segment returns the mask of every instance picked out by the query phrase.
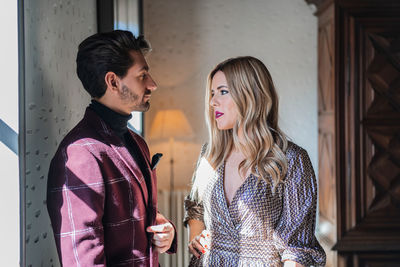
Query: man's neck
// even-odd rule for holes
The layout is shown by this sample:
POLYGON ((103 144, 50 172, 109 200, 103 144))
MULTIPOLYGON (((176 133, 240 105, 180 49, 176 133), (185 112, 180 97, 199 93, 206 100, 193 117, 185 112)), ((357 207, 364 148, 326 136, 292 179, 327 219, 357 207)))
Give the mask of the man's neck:
POLYGON ((106 124, 112 129, 116 132, 115 133, 121 137, 128 131, 127 125, 132 116, 131 114, 127 115, 124 115, 119 113, 114 110, 113 110, 102 103, 93 99, 91 105, 90 103, 89 108, 93 110, 97 115, 101 117, 106 124))
POLYGON ((129 115, 130 115, 130 113, 125 111, 119 107, 116 103, 119 103, 113 99, 112 99, 106 94, 99 98, 94 98, 92 99, 112 110, 124 116, 129 115))

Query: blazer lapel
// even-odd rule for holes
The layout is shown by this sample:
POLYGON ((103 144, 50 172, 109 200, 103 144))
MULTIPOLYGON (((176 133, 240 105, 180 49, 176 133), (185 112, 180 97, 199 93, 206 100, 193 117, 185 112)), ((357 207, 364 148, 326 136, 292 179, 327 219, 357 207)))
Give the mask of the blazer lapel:
POLYGON ((152 213, 150 217, 151 217, 150 224, 153 224, 155 221, 157 209, 157 181, 155 173, 155 170, 152 170, 151 167, 150 156, 149 151, 145 142, 141 137, 134 133, 135 132, 130 131, 130 133, 132 137, 138 146, 144 158, 146 163, 146 167, 149 173, 148 174, 150 179, 149 184, 148 192, 149 192, 148 196, 151 196, 151 210, 147 210, 152 213))
POLYGON ((144 151, 143 146, 141 144, 141 140, 131 131, 128 132, 132 135, 131 136, 136 143, 139 148, 142 155, 145 160, 146 164, 146 168, 149 170, 151 170, 150 165, 150 157, 146 151, 144 151))
POLYGON ((140 185, 143 195, 145 202, 146 208, 148 204, 148 191, 145 180, 144 176, 136 162, 125 146, 118 146, 111 143, 111 146, 125 164, 129 169, 140 185))
POLYGON ((117 137, 101 118, 93 111, 87 108, 85 116, 92 125, 97 126, 97 128, 101 127, 98 132, 102 135, 105 140, 113 149, 122 161, 128 168, 138 182, 140 186, 145 203, 147 209, 148 203, 148 191, 143 173, 141 172, 140 168, 128 150, 122 142, 119 137, 117 137), (96 121, 100 124, 95 123, 96 121))

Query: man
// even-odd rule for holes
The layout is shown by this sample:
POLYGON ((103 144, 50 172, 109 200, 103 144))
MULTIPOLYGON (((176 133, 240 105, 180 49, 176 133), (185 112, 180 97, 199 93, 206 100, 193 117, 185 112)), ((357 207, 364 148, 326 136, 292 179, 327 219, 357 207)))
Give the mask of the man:
POLYGON ((157 195, 155 166, 157 162, 150 162, 149 150, 144 140, 126 127, 132 111, 145 111, 149 110, 151 93, 156 89, 156 84, 149 73, 149 69, 144 56, 150 49, 148 43, 141 37, 135 38, 131 32, 117 30, 109 33, 99 33, 89 37, 80 44, 77 59, 77 73, 85 89, 92 96, 92 102, 86 110, 84 117, 68 134, 61 143, 51 163, 48 180, 47 205, 53 229, 60 261, 63 266, 158 266, 158 252, 174 253, 176 249, 176 236, 174 226, 163 216, 157 212, 157 195))

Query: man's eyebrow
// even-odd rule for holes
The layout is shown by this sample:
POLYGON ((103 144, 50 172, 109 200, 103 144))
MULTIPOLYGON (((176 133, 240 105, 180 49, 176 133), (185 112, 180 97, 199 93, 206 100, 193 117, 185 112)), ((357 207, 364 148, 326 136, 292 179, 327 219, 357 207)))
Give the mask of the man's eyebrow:
POLYGON ((146 65, 142 67, 139 71, 143 71, 144 70, 149 71, 149 66, 146 65))

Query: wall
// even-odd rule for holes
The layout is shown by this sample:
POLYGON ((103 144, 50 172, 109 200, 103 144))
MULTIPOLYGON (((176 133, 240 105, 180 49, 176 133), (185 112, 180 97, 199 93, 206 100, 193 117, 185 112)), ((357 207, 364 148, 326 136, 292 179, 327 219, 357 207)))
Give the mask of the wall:
MULTIPOLYGON (((250 55, 261 59, 270 70, 280 97, 280 125, 289 137, 308 151, 317 173, 317 18, 313 15, 314 9, 303 0, 253 0, 249 1, 235 0, 216 1, 212 0, 195 1, 175 0, 168 1, 154 0, 144 2, 144 32, 154 48, 148 59, 152 74, 158 84, 158 89, 152 97, 152 106, 145 116, 145 129, 147 133, 158 109, 177 108, 183 110, 196 134, 178 141, 175 147, 175 178, 177 187, 187 187, 202 143, 208 138, 204 121, 204 100, 206 76, 213 66, 226 58, 244 55, 250 55)), ((168 188, 169 181, 168 140, 149 140, 151 152, 163 152, 167 154, 158 167, 159 189, 168 188)))
POLYGON ((25 186, 25 193, 26 201, 25 205, 26 219, 25 225, 26 266, 59 266, 55 245, 46 206, 46 191, 48 167, 51 159, 60 141, 65 135, 82 117, 85 106, 89 103, 89 99, 75 73, 75 61, 78 44, 86 37, 96 32, 96 11, 95 1, 70 1, 38 0, 38 1, 24 1, 25 39, 25 124, 26 131, 25 136, 26 145, 25 152, 26 159, 25 186))
POLYGON ((19 203, 19 176, 18 153, 18 134, 19 130, 18 123, 18 46, 17 34, 18 32, 17 15, 17 5, 16 1, 7 1, 2 3, 2 7, 0 11, 0 24, 8 26, 2 28, 2 36, 6 37, 6 41, 0 42, 0 72, 3 74, 2 87, 0 91, 0 166, 2 182, 0 189, 0 210, 3 216, 0 222, 0 230, 1 242, 0 240, 1 262, 1 266, 17 266, 19 261, 19 203))

